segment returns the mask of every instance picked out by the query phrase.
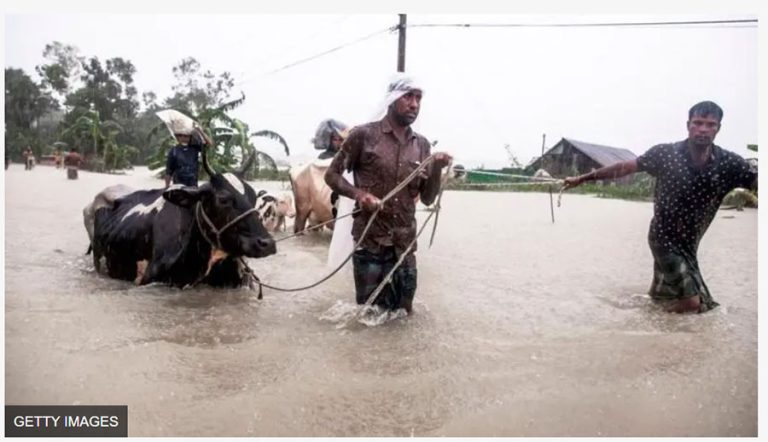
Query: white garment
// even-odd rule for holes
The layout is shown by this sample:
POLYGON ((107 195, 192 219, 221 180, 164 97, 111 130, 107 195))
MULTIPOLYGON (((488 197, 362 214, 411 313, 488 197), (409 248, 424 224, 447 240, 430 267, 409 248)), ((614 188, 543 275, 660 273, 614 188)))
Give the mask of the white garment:
MULTIPOLYGON (((334 225, 333 235, 329 249, 327 264, 329 268, 335 268, 341 264, 353 251, 354 245, 354 241, 352 234, 353 218, 350 216, 337 220, 334 225)), ((351 213, 354 209, 355 201, 339 194, 338 208, 337 217, 351 213)), ((353 176, 352 172, 346 171, 341 176, 349 182, 353 184, 353 176)))

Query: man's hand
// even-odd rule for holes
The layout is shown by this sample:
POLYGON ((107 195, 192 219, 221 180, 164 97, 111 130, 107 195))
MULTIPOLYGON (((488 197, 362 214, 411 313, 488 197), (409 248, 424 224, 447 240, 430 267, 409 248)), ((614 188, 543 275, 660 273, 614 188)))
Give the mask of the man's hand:
POLYGON ((370 193, 361 191, 355 199, 358 203, 365 211, 369 212, 373 212, 380 208, 382 204, 381 200, 370 193))
POLYGON ((195 123, 195 129, 194 129, 200 136, 201 141, 202 139, 202 147, 205 148, 210 146, 213 144, 212 140, 208 136, 202 128, 195 123))
POLYGON ((453 159, 451 155, 445 152, 435 152, 434 155, 434 163, 438 166, 436 167, 442 168, 447 166, 451 163, 453 159))
POLYGON ((578 186, 582 184, 583 180, 581 176, 576 176, 578 177, 568 177, 564 179, 564 182, 562 190, 567 190, 578 186))

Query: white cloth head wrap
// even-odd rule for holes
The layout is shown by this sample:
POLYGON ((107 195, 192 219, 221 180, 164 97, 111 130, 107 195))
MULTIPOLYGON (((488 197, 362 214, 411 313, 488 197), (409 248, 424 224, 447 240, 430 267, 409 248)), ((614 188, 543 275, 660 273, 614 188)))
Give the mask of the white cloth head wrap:
POLYGON ((392 76, 392 77, 387 88, 387 94, 377 108, 376 113, 373 115, 372 120, 379 120, 385 116, 390 105, 407 93, 413 90, 418 90, 424 93, 424 89, 423 88, 416 78, 407 74, 399 72, 392 76))

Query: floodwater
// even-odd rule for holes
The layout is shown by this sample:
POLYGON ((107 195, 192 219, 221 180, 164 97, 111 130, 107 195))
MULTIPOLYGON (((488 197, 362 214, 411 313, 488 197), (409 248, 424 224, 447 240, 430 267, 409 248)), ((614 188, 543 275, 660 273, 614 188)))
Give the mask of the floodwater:
MULTIPOLYGON (((78 181, 67 181, 64 171, 40 165, 30 172, 15 163, 5 173, 5 401, 12 405, 129 405, 129 436, 757 436, 757 210, 720 211, 701 244, 699 261, 708 285, 721 307, 703 315, 672 315, 657 310, 645 294, 651 280, 652 258, 645 241, 653 205, 565 194, 552 225, 548 194, 533 193, 446 192, 434 246, 428 249, 428 227, 418 252, 419 282, 414 315, 377 324, 345 323, 354 309, 351 272, 347 269, 315 289, 291 294, 265 289, 263 301, 248 290, 215 290, 204 286, 184 291, 160 285, 138 286, 96 275, 86 251, 88 244, 80 211, 100 189, 117 182, 144 188, 162 186, 142 168, 127 176, 81 173, 78 181)), ((277 255, 249 262, 264 282, 289 288, 311 283, 326 274, 327 233, 280 241, 277 255)), ((279 183, 254 183, 255 187, 281 188, 279 183)))

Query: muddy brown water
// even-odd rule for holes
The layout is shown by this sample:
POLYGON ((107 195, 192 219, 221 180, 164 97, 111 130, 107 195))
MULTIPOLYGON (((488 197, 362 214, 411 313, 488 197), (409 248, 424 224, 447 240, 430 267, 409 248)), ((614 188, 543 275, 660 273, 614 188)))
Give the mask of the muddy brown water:
MULTIPOLYGON (((721 307, 704 315, 669 315, 653 307, 645 293, 651 280, 652 259, 645 240, 653 205, 565 194, 552 225, 547 194, 530 193, 446 192, 435 244, 430 250, 424 237, 418 254, 419 280, 414 316, 375 323, 343 325, 355 307, 349 268, 316 289, 290 294, 266 290, 260 302, 252 292, 201 287, 183 291, 156 284, 142 287, 96 275, 85 251, 88 244, 80 210, 104 187, 118 182, 143 189, 162 186, 144 167, 124 176, 81 172, 79 181, 69 181, 63 171, 42 165, 29 172, 16 163, 5 172, 5 404, 128 404, 130 436, 597 436, 757 436, 757 210, 720 211, 700 246, 700 262, 706 281, 721 307)), ((329 234, 319 234, 280 242, 276 256, 249 261, 263 281, 292 288, 324 276, 329 234)), ((281 183, 252 183, 257 187, 281 190, 281 183)))

